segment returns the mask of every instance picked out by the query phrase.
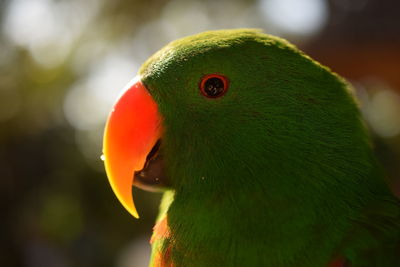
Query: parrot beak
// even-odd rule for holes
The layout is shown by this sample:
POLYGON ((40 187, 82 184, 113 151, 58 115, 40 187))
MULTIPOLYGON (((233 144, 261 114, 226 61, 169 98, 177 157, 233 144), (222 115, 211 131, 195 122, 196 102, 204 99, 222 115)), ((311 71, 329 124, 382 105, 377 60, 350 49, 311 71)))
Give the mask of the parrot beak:
POLYGON ((157 105, 141 81, 139 77, 135 77, 124 89, 109 115, 105 128, 103 144, 103 154, 102 158, 105 163, 105 168, 109 181, 114 192, 121 203, 134 217, 139 218, 138 214, 133 201, 132 192, 132 185, 137 185, 140 187, 150 189, 155 185, 162 185, 163 177, 163 162, 158 152, 161 142, 162 124, 162 120, 157 108, 157 105))

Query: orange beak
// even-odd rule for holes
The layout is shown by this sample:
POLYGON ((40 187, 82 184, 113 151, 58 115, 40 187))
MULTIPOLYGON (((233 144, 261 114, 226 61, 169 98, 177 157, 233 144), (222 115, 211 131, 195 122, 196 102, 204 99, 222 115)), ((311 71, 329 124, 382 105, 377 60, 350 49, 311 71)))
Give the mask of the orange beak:
POLYGON ((132 188, 135 172, 143 169, 146 161, 146 157, 161 135, 161 117, 158 112, 157 105, 143 84, 137 76, 126 86, 122 94, 115 104, 108 118, 105 128, 103 144, 103 152, 106 172, 112 188, 117 197, 121 203, 134 217, 139 218, 138 214, 133 201, 132 192, 132 188))

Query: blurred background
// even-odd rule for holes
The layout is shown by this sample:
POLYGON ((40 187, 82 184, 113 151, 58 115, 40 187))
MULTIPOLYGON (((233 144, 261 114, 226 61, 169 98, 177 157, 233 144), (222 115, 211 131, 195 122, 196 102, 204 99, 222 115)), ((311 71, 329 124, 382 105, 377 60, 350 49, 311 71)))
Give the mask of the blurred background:
POLYGON ((121 0, 2 0, 0 4, 0 190, 1 201, 0 256, 2 266, 52 267, 83 266, 143 267, 147 265, 150 251, 149 240, 157 211, 160 195, 133 189, 141 219, 137 220, 130 216, 117 201, 107 181, 100 156, 103 128, 107 114, 120 89, 134 76, 143 61, 168 42, 177 38, 207 30, 224 28, 255 27, 288 39, 314 58, 349 80, 356 89, 363 113, 373 136, 376 153, 388 172, 388 181, 396 194, 400 193, 400 18, 400 2, 395 0, 244 0, 240 1, 150 0, 125 1, 121 0))

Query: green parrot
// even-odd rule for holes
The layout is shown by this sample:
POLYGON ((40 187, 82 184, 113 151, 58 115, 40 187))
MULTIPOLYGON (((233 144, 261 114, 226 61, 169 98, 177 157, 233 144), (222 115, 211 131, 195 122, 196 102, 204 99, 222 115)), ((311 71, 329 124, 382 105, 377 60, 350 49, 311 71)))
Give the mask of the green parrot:
POLYGON ((103 149, 106 171, 113 190, 122 204, 133 216, 138 217, 132 198, 132 185, 151 190, 165 190, 159 214, 151 240, 152 250, 150 266, 161 267, 286 266, 400 266, 400 205, 385 183, 383 171, 373 154, 370 139, 349 85, 340 77, 315 61, 285 40, 251 29, 236 29, 204 32, 172 42, 156 53, 143 64, 138 74, 126 87, 112 109, 106 124, 103 149))

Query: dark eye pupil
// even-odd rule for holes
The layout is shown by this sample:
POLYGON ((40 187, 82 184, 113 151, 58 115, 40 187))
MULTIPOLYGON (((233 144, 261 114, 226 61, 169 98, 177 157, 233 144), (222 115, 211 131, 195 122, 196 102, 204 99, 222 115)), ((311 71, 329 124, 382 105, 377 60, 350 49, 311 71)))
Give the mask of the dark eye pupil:
POLYGON ((215 77, 211 78, 210 78, 205 82, 204 87, 204 91, 207 95, 211 97, 215 97, 218 96, 224 92, 224 85, 223 81, 219 78, 215 77))

